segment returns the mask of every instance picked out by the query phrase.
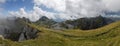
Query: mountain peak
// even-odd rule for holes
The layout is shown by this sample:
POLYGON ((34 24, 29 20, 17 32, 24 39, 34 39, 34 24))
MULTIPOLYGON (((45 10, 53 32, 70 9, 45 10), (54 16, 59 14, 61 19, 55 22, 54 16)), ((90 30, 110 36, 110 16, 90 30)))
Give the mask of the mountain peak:
POLYGON ((38 20, 45 21, 50 19, 45 16, 43 16, 38 20))

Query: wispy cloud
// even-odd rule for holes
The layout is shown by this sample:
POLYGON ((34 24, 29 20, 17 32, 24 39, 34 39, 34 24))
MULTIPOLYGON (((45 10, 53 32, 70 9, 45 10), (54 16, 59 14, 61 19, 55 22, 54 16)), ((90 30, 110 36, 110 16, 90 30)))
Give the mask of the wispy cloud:
POLYGON ((5 0, 0 0, 0 3, 5 3, 7 1, 5 0))
POLYGON ((119 7, 120 3, 120 0, 102 0, 103 3, 108 11, 111 11, 116 12, 120 11, 120 5, 119 7))

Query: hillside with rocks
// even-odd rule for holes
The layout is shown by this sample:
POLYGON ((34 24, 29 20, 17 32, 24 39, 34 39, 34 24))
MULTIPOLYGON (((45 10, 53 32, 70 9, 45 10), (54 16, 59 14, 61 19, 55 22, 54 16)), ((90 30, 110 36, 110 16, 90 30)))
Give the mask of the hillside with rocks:
POLYGON ((119 32, 120 28, 120 23, 119 21, 115 21, 115 18, 114 20, 111 18, 107 18, 100 16, 96 17, 90 18, 82 18, 74 20, 69 20, 61 22, 57 22, 53 20, 46 18, 48 17, 43 17, 39 20, 35 22, 32 22, 25 18, 21 18, 7 19, 0 20, 0 45, 7 46, 119 46, 120 42, 119 37, 120 39, 119 35, 120 36, 119 32))
MULTIPOLYGON (((21 41, 31 39, 35 39, 37 36, 37 34, 39 31, 35 29, 30 27, 22 22, 23 21, 26 19, 15 18, 13 19, 9 18, 7 19, 1 19, 0 22, 0 35, 6 39, 9 39, 15 41, 21 41)), ((26 21, 24 22, 27 22, 27 18, 26 21)))
MULTIPOLYGON (((119 31, 120 33, 119 29, 120 31, 120 22, 118 21, 119 22, 115 22, 111 24, 109 24, 100 28, 92 30, 83 30, 75 29, 69 30, 71 29, 66 30, 62 30, 61 32, 61 30, 57 30, 51 29, 36 25, 36 24, 31 23, 27 23, 25 24, 32 28, 37 29, 33 31, 37 31, 36 30, 41 31, 38 33, 38 37, 36 39, 26 40, 19 42, 15 42, 5 39, 6 40, 0 39, 0 44, 6 46, 119 46, 120 44, 120 40, 118 39, 120 39, 119 35, 120 37, 119 31)), ((26 34, 22 33, 21 36, 23 36, 26 34)), ((27 27, 25 27, 25 30, 29 28, 27 27)), ((25 31, 27 32, 30 30, 25 31)), ((21 39, 23 40, 22 37, 21 39)))

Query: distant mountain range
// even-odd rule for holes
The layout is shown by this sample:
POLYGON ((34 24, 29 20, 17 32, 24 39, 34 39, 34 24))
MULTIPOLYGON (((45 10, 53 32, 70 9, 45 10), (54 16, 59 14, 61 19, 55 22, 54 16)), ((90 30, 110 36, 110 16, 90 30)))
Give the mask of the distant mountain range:
POLYGON ((68 20, 60 22, 57 22, 51 19, 48 19, 48 18, 44 16, 42 17, 37 21, 33 23, 36 23, 38 25, 48 27, 49 28, 61 30, 62 29, 80 29, 84 30, 95 29, 106 25, 113 22, 118 21, 120 20, 120 18, 116 17, 118 18, 114 17, 104 17, 100 16, 88 18, 87 17, 85 18, 81 18, 74 20, 68 20))

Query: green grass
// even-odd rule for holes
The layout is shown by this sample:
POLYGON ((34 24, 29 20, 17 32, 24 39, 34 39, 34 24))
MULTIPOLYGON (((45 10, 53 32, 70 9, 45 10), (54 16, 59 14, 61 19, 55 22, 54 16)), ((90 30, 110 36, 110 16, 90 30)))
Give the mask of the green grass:
POLYGON ((35 28, 41 31, 39 34, 39 37, 35 39, 28 40, 21 42, 14 42, 10 40, 4 40, 0 39, 0 45, 9 46, 120 46, 120 22, 117 22, 110 24, 100 28, 91 30, 83 30, 85 31, 77 29, 71 30, 66 30, 62 31, 50 29, 35 25, 36 24, 28 24, 30 27, 35 28))

